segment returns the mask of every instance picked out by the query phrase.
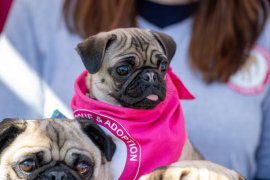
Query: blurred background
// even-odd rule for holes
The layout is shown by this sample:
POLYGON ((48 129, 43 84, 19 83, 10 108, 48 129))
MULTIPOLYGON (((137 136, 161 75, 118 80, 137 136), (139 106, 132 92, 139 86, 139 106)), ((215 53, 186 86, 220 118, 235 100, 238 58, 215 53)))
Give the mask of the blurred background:
POLYGON ((8 14, 8 12, 12 3, 12 0, 0 0, 0 8, 1 6, 0 13, 0 33, 2 32, 4 24, 8 14))
POLYGON ((181 101, 189 138, 193 143, 207 159, 238 171, 249 180, 270 179, 270 35, 269 0, 12 0, 0 0, 0 120, 7 117, 24 118, 39 118, 50 117, 56 108, 69 118, 74 117, 70 107, 70 102, 74 93, 73 86, 76 79, 85 69, 75 50, 77 44, 86 38, 97 33, 121 27, 136 27, 154 30, 168 34, 176 41, 177 49, 171 64, 172 68, 192 94, 197 98, 193 101, 181 101))

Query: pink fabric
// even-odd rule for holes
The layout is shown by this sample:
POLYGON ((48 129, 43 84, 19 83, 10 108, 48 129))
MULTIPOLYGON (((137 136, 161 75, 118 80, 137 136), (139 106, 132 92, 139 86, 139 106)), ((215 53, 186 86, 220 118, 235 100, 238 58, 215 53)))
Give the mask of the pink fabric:
POLYGON ((85 83, 85 78, 87 74, 87 71, 83 72, 78 78, 75 83, 75 94, 72 100, 71 105, 75 117, 81 117, 91 119, 107 129, 126 144, 127 152, 127 160, 122 175, 117 179, 137 179, 142 175, 150 172, 158 167, 168 165, 178 160, 181 154, 182 149, 187 137, 184 124, 184 120, 182 110, 178 99, 191 99, 195 98, 192 96, 173 72, 170 69, 166 76, 167 88, 167 92, 166 99, 153 109, 151 110, 141 110, 115 106, 101 102, 96 101, 85 96, 87 89, 85 83))
POLYGON ((0 0, 0 34, 2 31, 4 26, 8 13, 9 10, 12 3, 12 0, 0 0))

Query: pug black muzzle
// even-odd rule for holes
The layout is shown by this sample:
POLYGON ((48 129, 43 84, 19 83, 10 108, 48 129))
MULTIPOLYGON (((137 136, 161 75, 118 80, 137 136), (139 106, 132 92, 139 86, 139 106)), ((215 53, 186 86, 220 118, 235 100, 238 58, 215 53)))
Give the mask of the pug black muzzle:
POLYGON ((126 81, 122 87, 121 91, 117 92, 116 96, 113 96, 124 106, 129 107, 133 107, 139 109, 150 109, 156 107, 159 103, 165 99, 166 95, 166 86, 164 78, 156 69, 150 68, 139 69, 136 73, 132 73, 132 77, 129 77, 129 81, 126 81))
MULTIPOLYGON (((34 174, 30 175, 29 180, 81 180, 81 177, 80 177, 70 168, 64 164, 60 162, 53 162, 51 166, 53 166, 52 167, 45 170, 42 173, 38 172, 34 174)), ((87 172, 89 174, 93 172, 86 171, 86 174, 87 172)))

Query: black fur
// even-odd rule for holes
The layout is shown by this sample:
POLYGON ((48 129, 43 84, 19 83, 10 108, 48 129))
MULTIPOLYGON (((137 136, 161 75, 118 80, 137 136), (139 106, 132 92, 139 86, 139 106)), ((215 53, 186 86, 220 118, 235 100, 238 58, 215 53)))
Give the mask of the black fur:
POLYGON ((105 33, 107 34, 99 34, 99 36, 92 36, 88 38, 84 41, 78 44, 76 50, 80 56, 86 69, 87 69, 89 73, 94 74, 99 70, 103 62, 103 57, 106 49, 109 45, 111 41, 112 41, 117 37, 114 35, 109 34, 105 33))
POLYGON ((163 49, 169 61, 171 61, 175 53, 176 49, 176 44, 174 40, 168 35, 164 33, 159 32, 151 31, 154 36, 157 40, 163 49))
POLYGON ((95 144, 101 151, 105 156, 108 161, 111 161, 116 149, 116 145, 115 144, 109 136, 105 134, 105 132, 93 121, 88 119, 84 119, 78 118, 78 120, 81 125, 82 130, 87 134, 87 135, 95 144))
POLYGON ((16 138, 19 134, 21 134, 26 128, 26 122, 22 120, 7 118, 0 122, 0 154, 2 153, 4 149, 8 147, 16 138))
MULTIPOLYGON (((26 177, 27 180, 82 180, 83 178, 78 175, 74 170, 63 163, 61 162, 57 162, 53 161, 43 166, 37 170, 33 173, 26 177)), ((90 174, 88 178, 89 180, 91 176, 91 174, 90 174)))
POLYGON ((139 68, 138 73, 133 73, 131 77, 122 85, 121 86, 120 90, 114 95, 113 95, 115 99, 117 99, 120 104, 125 107, 129 107, 139 109, 151 109, 157 106, 160 102, 164 100, 166 96, 166 84, 162 74, 151 68, 143 68, 145 69, 140 69, 139 68), (144 78, 145 73, 146 74, 150 72, 153 72, 155 75, 155 81, 151 82, 144 78), (155 101, 148 100, 146 97, 152 94, 156 94, 159 98, 159 100, 155 101))

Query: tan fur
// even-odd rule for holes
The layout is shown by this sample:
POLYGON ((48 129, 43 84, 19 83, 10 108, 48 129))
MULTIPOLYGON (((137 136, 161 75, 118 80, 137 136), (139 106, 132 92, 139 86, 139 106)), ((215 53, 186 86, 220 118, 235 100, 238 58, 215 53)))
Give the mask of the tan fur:
MULTIPOLYGON (((96 74, 89 74, 86 78, 86 84, 89 90, 89 97, 114 105, 121 106, 114 98, 109 95, 113 92, 118 91, 116 83, 107 70, 117 65, 121 59, 135 53, 137 57, 135 62, 138 67, 142 66, 155 67, 157 63, 157 58, 154 53, 164 53, 162 48, 150 31, 144 30, 139 30, 134 28, 129 30, 119 29, 112 31, 106 33, 110 33, 116 35, 116 37, 114 41, 105 52, 104 59, 101 67, 96 74), (137 44, 133 42, 134 33, 139 38, 141 42, 137 44)), ((166 167, 162 170, 155 171, 140 179, 146 180, 155 179, 160 179, 160 174, 164 174, 163 179, 204 179, 209 180, 215 177, 225 180, 232 178, 232 179, 240 179, 237 173, 226 168, 208 161, 204 161, 202 156, 191 144, 188 139, 184 146, 181 156, 176 164, 166 167), (205 176, 204 171, 209 174, 205 176)), ((104 32, 98 35, 101 38, 107 37, 104 32)), ((167 156, 165 153, 160 156, 167 156)))
POLYGON ((244 178, 235 171, 209 161, 203 160, 203 156, 194 148, 189 140, 187 140, 183 148, 182 153, 178 161, 174 163, 169 166, 159 168, 152 172, 141 177, 140 180, 195 180, 193 179, 200 180, 244 180, 244 178))
POLYGON ((198 150, 194 148, 189 140, 186 141, 184 146, 180 157, 178 161, 191 160, 202 160, 204 159, 202 155, 200 154, 198 150))
POLYGON ((14 163, 22 161, 27 154, 41 151, 45 152, 43 159, 48 162, 52 160, 57 161, 62 161, 70 166, 72 154, 74 152, 83 154, 90 158, 95 162, 95 166, 94 170, 93 179, 111 179, 112 175, 110 171, 110 163, 108 162, 102 164, 103 159, 99 150, 87 136, 82 132, 78 123, 76 120, 59 120, 45 119, 43 120, 28 120, 26 130, 17 137, 12 144, 5 149, 1 155, 0 170, 0 179, 5 180, 8 174, 12 180, 18 179, 12 167, 14 163))
POLYGON ((161 168, 157 170, 150 174, 141 177, 140 180, 244 180, 244 178, 242 177, 236 172, 232 170, 227 169, 217 164, 215 164, 209 161, 182 161, 173 164, 169 167, 165 168, 161 168))
MULTIPOLYGON (((157 61, 158 60, 155 55, 158 53, 164 53, 162 48, 149 30, 139 30, 136 28, 129 28, 129 32, 124 29, 119 29, 108 32, 105 32, 116 35, 116 39, 114 41, 106 51, 101 69, 97 73, 93 74, 88 74, 86 81, 87 86, 89 90, 89 96, 103 102, 106 102, 110 104, 120 106, 119 102, 116 99, 109 95, 111 93, 119 90, 116 83, 108 71, 109 68, 116 66, 119 61, 124 58, 130 56, 130 54, 136 54, 136 58, 135 62, 136 66, 141 66, 156 67, 157 61), (139 47, 139 45, 135 43, 132 39, 135 34, 141 38, 141 41, 145 42, 145 46, 139 47), (122 46, 124 41, 126 45, 122 46), (138 54, 137 51, 143 52, 138 54), (102 82, 102 80, 103 79, 106 81, 102 82)), ((102 38, 102 33, 100 33, 100 37, 102 38)))

